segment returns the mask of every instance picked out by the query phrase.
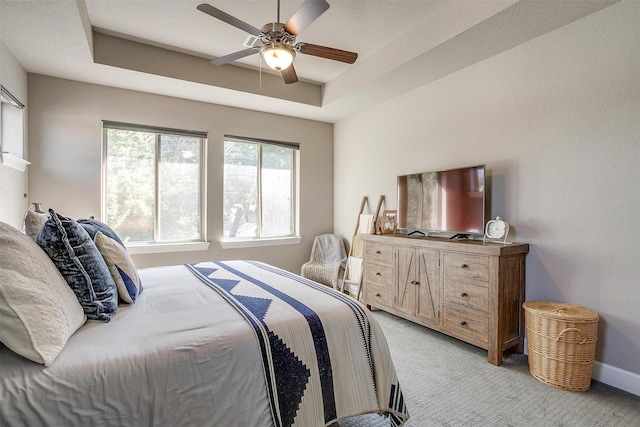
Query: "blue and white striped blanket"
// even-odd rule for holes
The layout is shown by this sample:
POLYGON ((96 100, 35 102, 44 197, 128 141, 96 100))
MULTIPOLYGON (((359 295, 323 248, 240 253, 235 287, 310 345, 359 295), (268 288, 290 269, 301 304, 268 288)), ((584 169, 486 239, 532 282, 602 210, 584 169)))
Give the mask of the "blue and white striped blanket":
POLYGON ((265 381, 275 427, 304 426, 326 426, 339 419, 360 414, 375 412, 389 417, 391 426, 401 426, 409 417, 384 336, 377 322, 362 305, 345 295, 325 286, 269 265, 252 261, 228 261, 187 264, 188 268, 199 278, 223 297, 239 311, 253 328, 262 356, 265 381))

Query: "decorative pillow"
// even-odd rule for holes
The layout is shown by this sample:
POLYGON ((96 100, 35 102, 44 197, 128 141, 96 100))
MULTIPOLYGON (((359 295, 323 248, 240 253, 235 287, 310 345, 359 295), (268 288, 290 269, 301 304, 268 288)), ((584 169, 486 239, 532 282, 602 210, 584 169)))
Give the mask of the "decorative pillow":
POLYGON ((124 247, 120 245, 113 239, 100 232, 96 232, 94 240, 107 265, 116 284, 119 296, 125 302, 130 304, 135 303, 138 296, 142 291, 142 285, 134 264, 132 260, 124 247))
POLYGON ((62 349, 71 335, 86 322, 86 317, 75 295, 46 253, 33 241, 19 230, 0 222, 0 341, 16 353, 35 362, 49 366, 62 349))
POLYGON ((97 232, 101 232, 105 235, 113 239, 119 243, 122 247, 126 247, 122 241, 115 231, 103 222, 97 220, 92 216, 85 219, 79 219, 77 222, 81 224, 83 228, 87 231, 91 238, 95 240, 95 236, 97 232))
POLYGON ((24 225, 26 234, 35 241, 37 233, 44 224, 50 217, 48 213, 40 212, 36 212, 32 204, 27 211, 24 218, 24 225))
POLYGON ((82 226, 74 220, 58 214, 51 209, 49 211, 51 217, 37 234, 36 241, 47 253, 74 292, 89 319, 109 321, 117 310, 118 296, 115 283, 103 258, 92 239, 82 226))

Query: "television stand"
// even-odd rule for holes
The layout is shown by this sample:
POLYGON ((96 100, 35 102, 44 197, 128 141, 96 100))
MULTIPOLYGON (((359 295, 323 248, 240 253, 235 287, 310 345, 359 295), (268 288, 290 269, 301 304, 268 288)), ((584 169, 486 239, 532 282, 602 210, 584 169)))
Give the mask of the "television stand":
POLYGON ((394 234, 376 235, 362 235, 364 257, 362 278, 363 302, 367 305, 374 307, 461 340, 486 350, 489 363, 500 366, 505 350, 514 348, 517 353, 523 353, 525 328, 523 303, 525 298, 526 256, 529 250, 529 244, 515 243, 508 245, 486 245, 481 241, 471 239, 451 241, 440 238, 410 238, 394 234))
POLYGON ((472 236, 471 235, 470 233, 457 233, 449 238, 449 240, 462 239, 468 239, 472 236))

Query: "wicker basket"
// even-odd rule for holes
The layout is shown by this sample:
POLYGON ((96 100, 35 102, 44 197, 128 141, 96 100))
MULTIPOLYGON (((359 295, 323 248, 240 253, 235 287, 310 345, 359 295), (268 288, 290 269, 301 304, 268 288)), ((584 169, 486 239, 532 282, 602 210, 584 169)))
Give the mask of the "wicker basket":
POLYGON ((525 321, 527 332, 527 345, 530 371, 533 376, 539 380, 554 387, 572 391, 586 391, 590 387, 597 335, 598 314, 587 308, 574 305, 544 301, 528 301, 523 304, 525 312, 525 321))

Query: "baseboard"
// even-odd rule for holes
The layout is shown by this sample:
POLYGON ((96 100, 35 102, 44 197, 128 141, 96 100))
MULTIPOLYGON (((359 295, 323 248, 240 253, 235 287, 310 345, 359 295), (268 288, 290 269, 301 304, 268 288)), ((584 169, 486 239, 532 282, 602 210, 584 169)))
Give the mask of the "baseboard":
POLYGON ((592 377, 593 379, 606 384, 636 395, 640 397, 640 375, 632 372, 623 370, 619 368, 595 361, 593 366, 592 377))
MULTIPOLYGON (((592 379, 638 396, 640 396, 640 374, 638 374, 596 361, 594 361, 592 373, 592 379)), ((528 355, 528 347, 525 337, 524 353, 528 355)))

